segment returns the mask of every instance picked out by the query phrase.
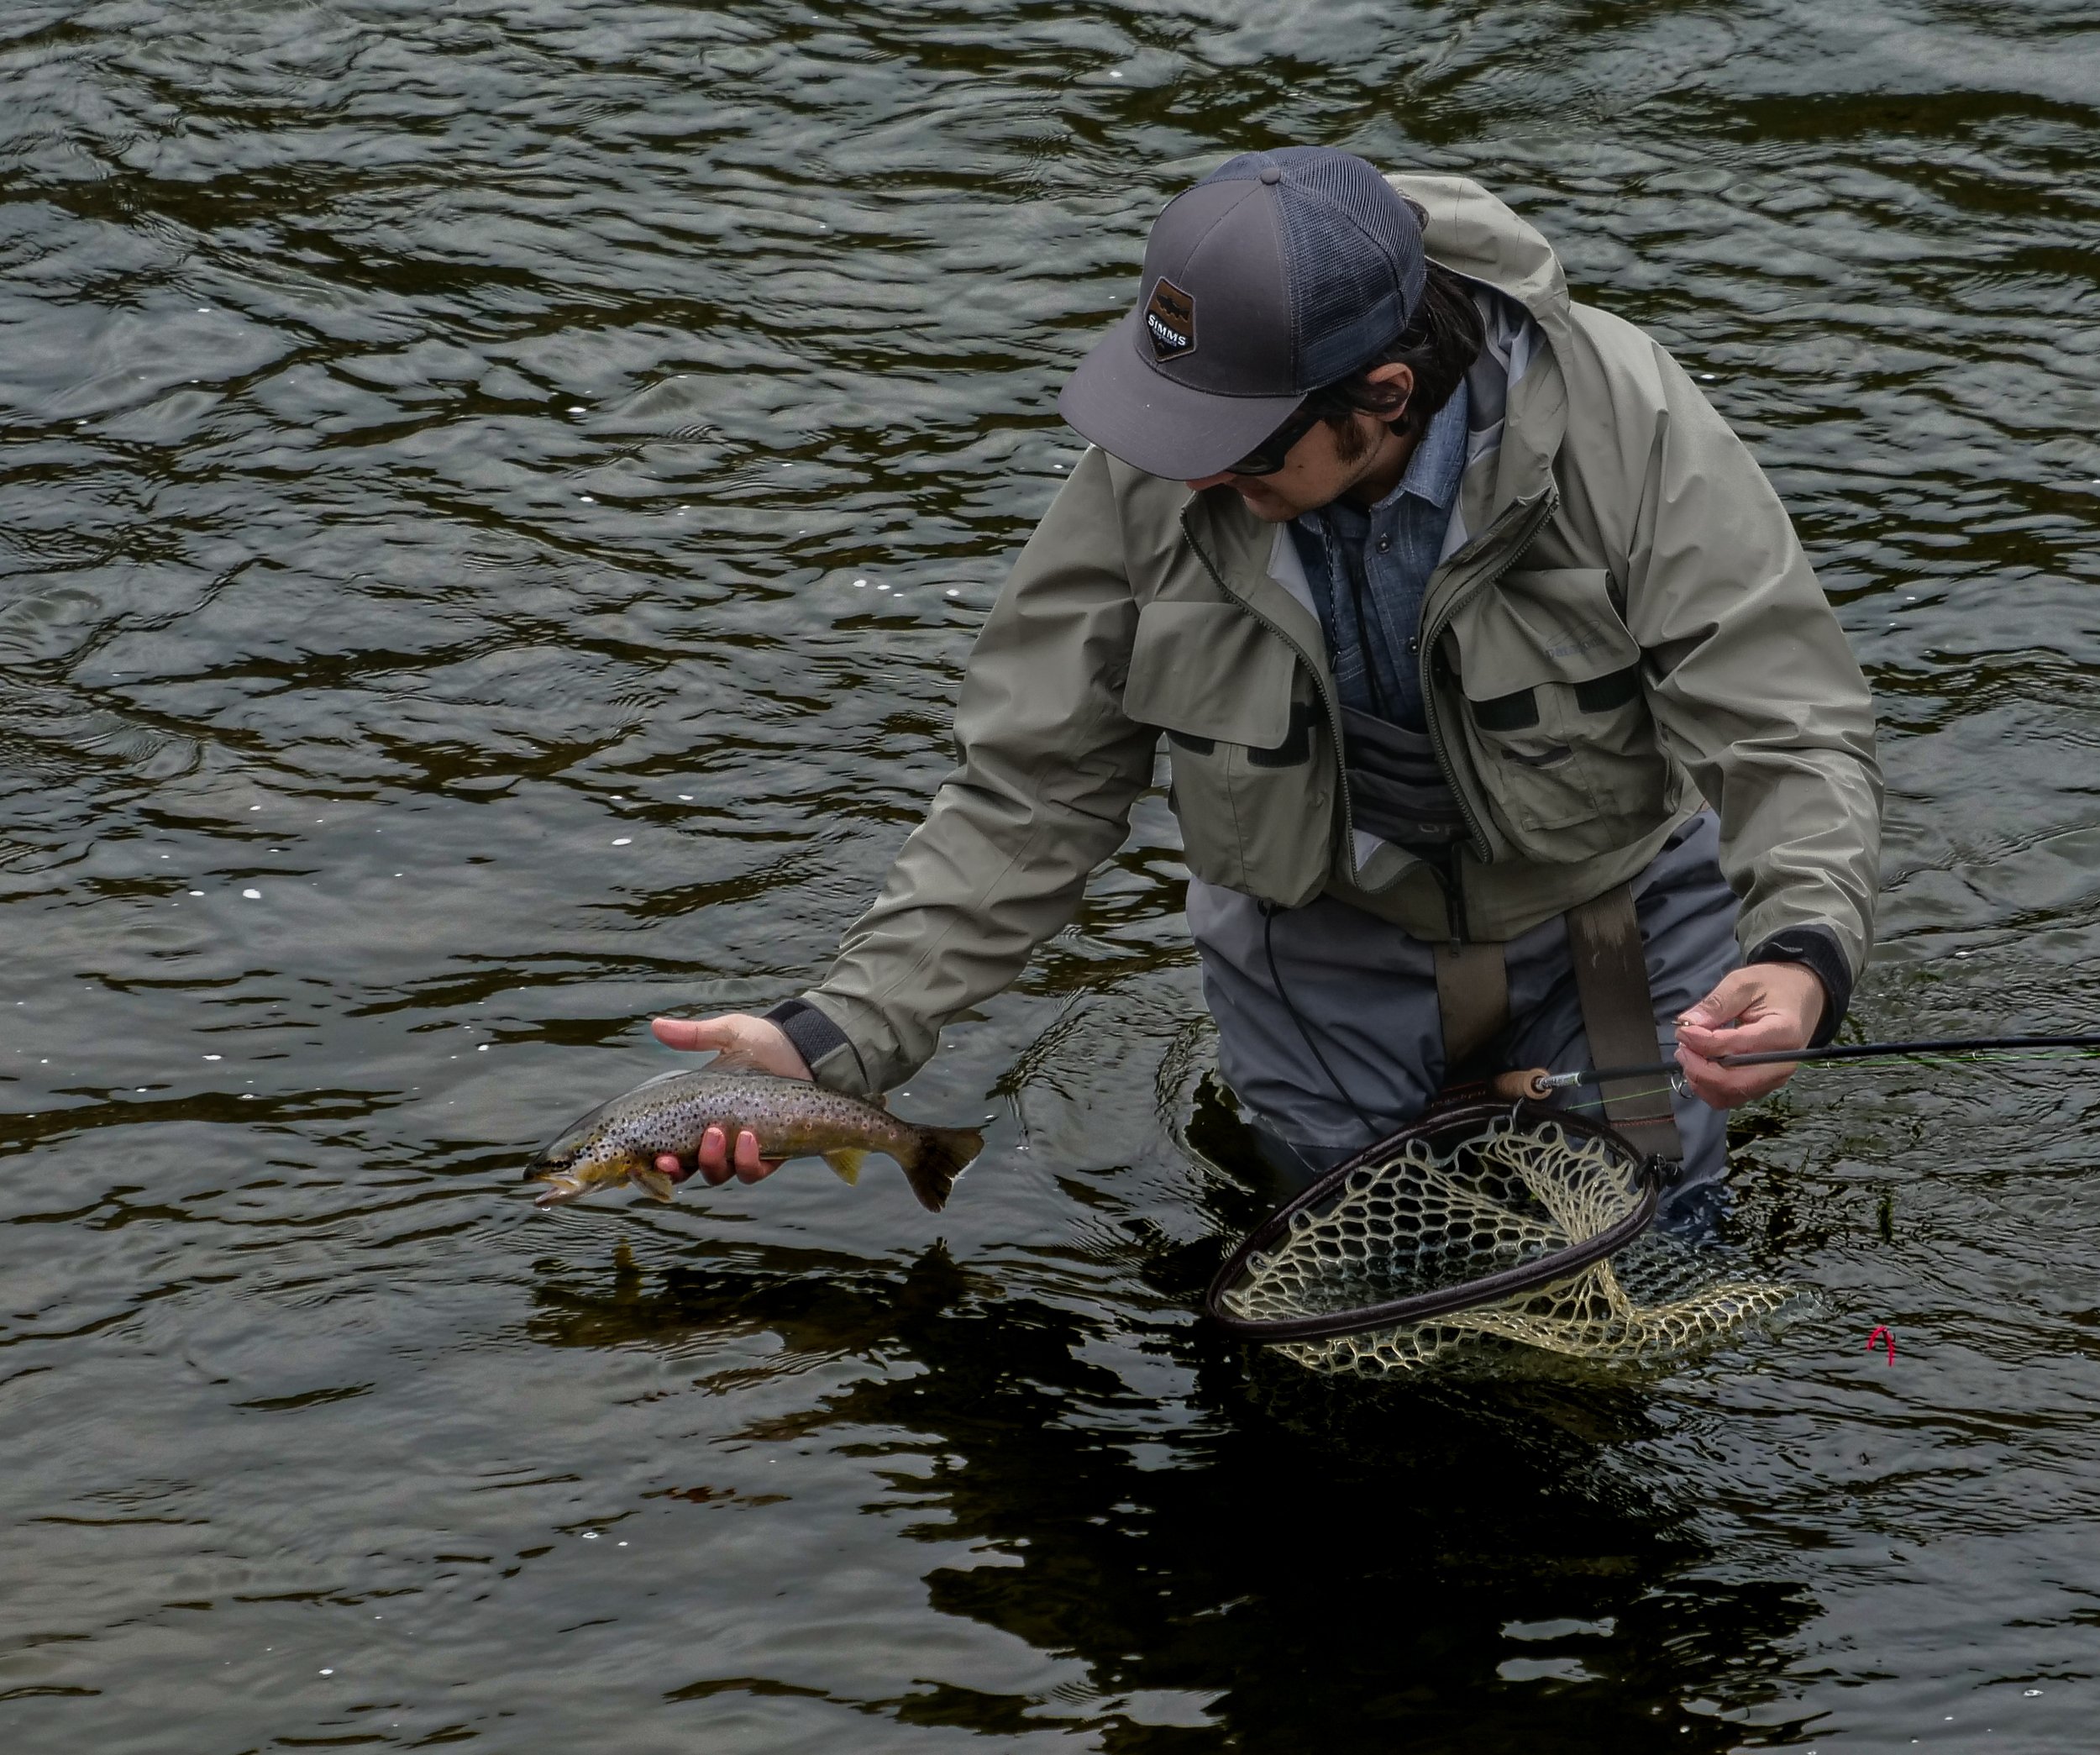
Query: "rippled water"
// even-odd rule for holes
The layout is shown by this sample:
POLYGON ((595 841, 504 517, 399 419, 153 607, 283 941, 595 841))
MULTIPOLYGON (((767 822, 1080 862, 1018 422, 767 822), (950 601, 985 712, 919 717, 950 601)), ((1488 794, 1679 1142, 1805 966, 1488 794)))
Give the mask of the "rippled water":
POLYGON ((937 1750, 979 1738, 1110 1752, 2085 1747, 2100 1708, 2100 1072, 2028 1067, 1809 1075, 1740 1128, 1740 1247, 1821 1294, 1799 1321, 1670 1372, 1326 1393, 1227 1348, 1194 1320, 1197 1288, 1261 1198, 1181 1143, 1231 1156, 1213 1104, 1170 817, 1155 796, 1068 932, 1014 992, 955 1027, 907 1106, 931 1120, 994 1116, 987 1154, 937 1222, 885 1173, 850 1193, 809 1165, 754 1190, 533 1214, 512 1183, 524 1151, 582 1106, 668 1063, 643 1027, 653 1010, 768 1003, 817 970, 946 765, 947 706, 978 619, 1078 444, 1053 409, 1060 376, 1127 297, 1149 215, 1210 154, 1310 138, 1487 181, 1557 241, 1582 293, 1649 326, 1701 374, 1787 496, 1882 696, 1893 789, 1882 951, 1857 1006, 1868 1031, 2100 1027, 2086 969, 2100 945, 2100 15, 2090 3, 1132 3, 309 5, 13 0, 0 15, 0 1733, 11 1750, 207 1750, 475 1741, 499 1749, 937 1750))

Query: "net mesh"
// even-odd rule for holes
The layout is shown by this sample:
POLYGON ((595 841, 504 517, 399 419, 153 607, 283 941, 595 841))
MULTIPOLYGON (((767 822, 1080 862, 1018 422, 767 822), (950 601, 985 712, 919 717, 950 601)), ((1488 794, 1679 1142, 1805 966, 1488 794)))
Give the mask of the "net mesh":
MULTIPOLYGON (((1595 1237, 1633 1211, 1641 1195, 1638 1156, 1614 1134, 1583 1132, 1519 1111, 1396 1143, 1392 1153, 1351 1171, 1333 1199, 1296 1213, 1284 1233, 1251 1257, 1221 1300, 1230 1313, 1252 1321, 1276 1321, 1363 1308, 1482 1278, 1595 1237)), ((1347 1335, 1275 1343, 1285 1356, 1321 1373, 1383 1376, 1413 1371, 1462 1353, 1518 1345, 1582 1358, 1649 1358, 1683 1353, 1782 1306, 1793 1294, 1782 1285, 1721 1277, 1715 1253, 1649 1230, 1614 1256, 1536 1290, 1430 1320, 1347 1335)))

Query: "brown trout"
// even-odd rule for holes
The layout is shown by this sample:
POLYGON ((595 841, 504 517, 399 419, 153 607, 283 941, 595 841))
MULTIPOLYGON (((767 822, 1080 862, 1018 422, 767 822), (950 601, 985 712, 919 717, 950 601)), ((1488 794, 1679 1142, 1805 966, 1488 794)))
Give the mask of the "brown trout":
POLYGON ((707 1128, 721 1127, 732 1150, 739 1131, 753 1132, 764 1157, 776 1159, 819 1154, 848 1184, 856 1181, 862 1160, 869 1151, 888 1155, 898 1163, 923 1207, 940 1211, 957 1176, 982 1148, 976 1131, 916 1126, 893 1117, 884 1109, 807 1081, 748 1071, 717 1071, 711 1067, 661 1074, 583 1116, 540 1152, 524 1175, 550 1185, 534 1204, 551 1207, 596 1188, 628 1181, 659 1201, 673 1200, 677 1184, 654 1167, 657 1157, 671 1154, 691 1165, 707 1128))

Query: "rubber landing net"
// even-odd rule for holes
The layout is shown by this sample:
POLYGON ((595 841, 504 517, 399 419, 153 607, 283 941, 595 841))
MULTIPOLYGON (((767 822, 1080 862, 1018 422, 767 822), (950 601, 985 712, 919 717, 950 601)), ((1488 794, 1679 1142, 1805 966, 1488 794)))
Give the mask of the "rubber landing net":
POLYGON ((1324 1373, 1381 1376, 1407 1373, 1460 1353, 1517 1344, 1577 1358, 1651 1358, 1689 1351, 1783 1305, 1793 1294, 1783 1285, 1721 1277, 1714 1253, 1649 1230, 1662 1188, 1660 1170, 1609 1126, 1529 1104, 1475 1104, 1428 1116, 1326 1175, 1263 1222, 1226 1261, 1209 1290, 1209 1313, 1232 1332, 1270 1343, 1297 1363, 1324 1373))

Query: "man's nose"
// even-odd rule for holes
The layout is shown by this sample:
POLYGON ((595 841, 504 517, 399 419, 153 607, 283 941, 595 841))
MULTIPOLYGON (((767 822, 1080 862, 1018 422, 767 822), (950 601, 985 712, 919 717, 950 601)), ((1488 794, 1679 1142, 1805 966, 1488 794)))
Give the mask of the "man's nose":
POLYGON ((1232 471, 1226 470, 1219 472, 1203 478, 1185 481, 1184 484, 1191 491, 1200 491, 1213 486, 1231 481, 1233 478, 1232 471))

